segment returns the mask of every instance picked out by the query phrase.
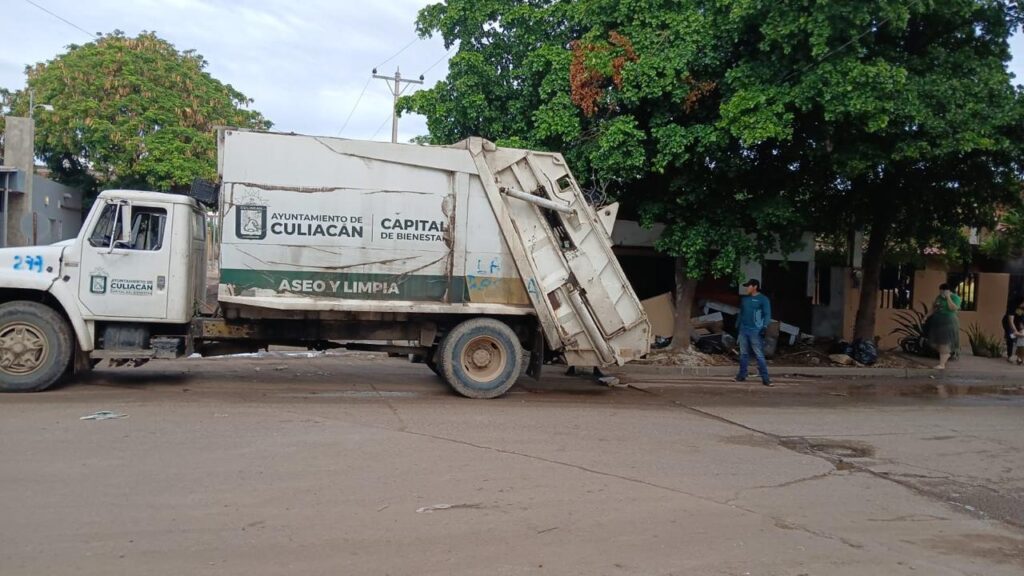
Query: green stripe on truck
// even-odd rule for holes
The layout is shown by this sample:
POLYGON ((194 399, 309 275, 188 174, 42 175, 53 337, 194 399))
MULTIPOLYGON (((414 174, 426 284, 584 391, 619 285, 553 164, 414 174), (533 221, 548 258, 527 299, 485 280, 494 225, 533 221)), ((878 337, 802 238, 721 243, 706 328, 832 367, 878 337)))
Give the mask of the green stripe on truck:
POLYGON ((315 297, 332 297, 342 299, 447 302, 461 303, 466 301, 466 282, 464 278, 449 278, 445 276, 416 274, 403 275, 333 272, 231 269, 221 269, 220 284, 233 285, 236 295, 255 296, 254 290, 268 290, 281 295, 291 295, 315 297))

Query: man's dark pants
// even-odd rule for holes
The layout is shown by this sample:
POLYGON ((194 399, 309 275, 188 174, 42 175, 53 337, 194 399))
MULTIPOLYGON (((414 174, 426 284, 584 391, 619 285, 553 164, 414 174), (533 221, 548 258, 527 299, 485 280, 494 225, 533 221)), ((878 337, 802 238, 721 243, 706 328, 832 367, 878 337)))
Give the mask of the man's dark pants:
POLYGON ((764 354, 764 341, 760 331, 755 331, 740 329, 739 335, 740 361, 739 372, 737 376, 737 380, 745 380, 748 375, 749 357, 752 352, 754 354, 758 368, 758 372, 762 382, 766 383, 770 382, 767 366, 764 354))

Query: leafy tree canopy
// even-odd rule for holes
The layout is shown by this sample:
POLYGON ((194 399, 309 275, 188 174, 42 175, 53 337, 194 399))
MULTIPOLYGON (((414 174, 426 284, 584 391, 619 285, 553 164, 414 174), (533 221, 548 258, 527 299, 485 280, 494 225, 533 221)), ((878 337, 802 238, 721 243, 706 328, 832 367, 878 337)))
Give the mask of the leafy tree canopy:
POLYGON ((1007 70, 1009 37, 1023 19, 1015 2, 996 0, 881 0, 842 2, 690 0, 452 0, 423 8, 417 21, 421 34, 441 34, 448 45, 460 45, 445 80, 400 102, 402 108, 427 115, 431 141, 444 144, 475 133, 508 144, 563 150, 582 177, 642 209, 647 218, 668 224, 658 246, 683 260, 689 277, 733 274, 741 257, 756 257, 777 240, 803 228, 825 232, 867 229, 869 238, 857 336, 873 336, 878 274, 887 246, 895 239, 925 245, 947 238, 963 226, 990 223, 997 206, 1018 201, 1024 106, 1007 70))
POLYGON ((70 45, 67 52, 49 61, 26 67, 27 87, 11 94, 8 101, 13 114, 28 115, 30 89, 34 94, 34 102, 53 105, 53 111, 36 113, 36 151, 60 180, 80 184, 94 178, 103 187, 128 187, 165 190, 188 185, 195 177, 214 178, 216 169, 216 138, 212 128, 219 125, 264 129, 272 125, 258 112, 246 108, 253 102, 231 86, 214 79, 205 69, 208 63, 193 50, 181 51, 149 31, 133 38, 116 31, 84 45, 70 45))

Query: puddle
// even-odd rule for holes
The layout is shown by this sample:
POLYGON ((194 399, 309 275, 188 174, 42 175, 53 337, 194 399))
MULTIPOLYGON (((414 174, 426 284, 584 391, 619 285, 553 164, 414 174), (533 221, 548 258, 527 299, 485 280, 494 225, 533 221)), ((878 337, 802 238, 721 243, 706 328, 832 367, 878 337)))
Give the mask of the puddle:
POLYGON ((866 444, 855 442, 847 442, 827 441, 823 442, 815 441, 808 442, 808 449, 812 451, 844 459, 867 458, 874 455, 874 448, 866 444))
POLYGON ((991 397, 995 396, 1024 397, 1024 386, 1001 383, 973 383, 915 382, 894 384, 890 382, 881 384, 869 383, 854 383, 837 386, 830 386, 828 390, 830 394, 864 398, 897 397, 938 398, 940 399, 979 396, 991 397))
POLYGON ((780 439, 780 444, 789 449, 804 454, 822 456, 834 459, 848 459, 869 458, 875 455, 875 448, 869 444, 857 441, 820 438, 791 437, 780 439))
POLYGON ((968 556, 984 559, 1006 565, 1024 567, 1024 540, 1006 535, 987 533, 972 534, 946 535, 932 537, 922 541, 923 544, 936 551, 943 554, 958 556, 968 556))

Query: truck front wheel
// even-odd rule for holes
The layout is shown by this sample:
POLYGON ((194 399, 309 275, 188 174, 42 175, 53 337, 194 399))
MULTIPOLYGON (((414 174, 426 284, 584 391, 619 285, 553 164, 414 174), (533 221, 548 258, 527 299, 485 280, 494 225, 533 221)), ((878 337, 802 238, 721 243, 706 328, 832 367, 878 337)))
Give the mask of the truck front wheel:
POLYGON ((438 367, 443 378, 459 393, 470 398, 493 398, 503 395, 517 380, 522 368, 522 347, 515 332, 505 323, 490 318, 475 318, 459 324, 444 337, 440 350, 438 367))
POLYGON ((66 371, 73 349, 71 333, 66 321, 53 309, 40 303, 25 301, 15 301, 0 305, 0 392, 28 392, 44 390, 58 381, 66 371))

